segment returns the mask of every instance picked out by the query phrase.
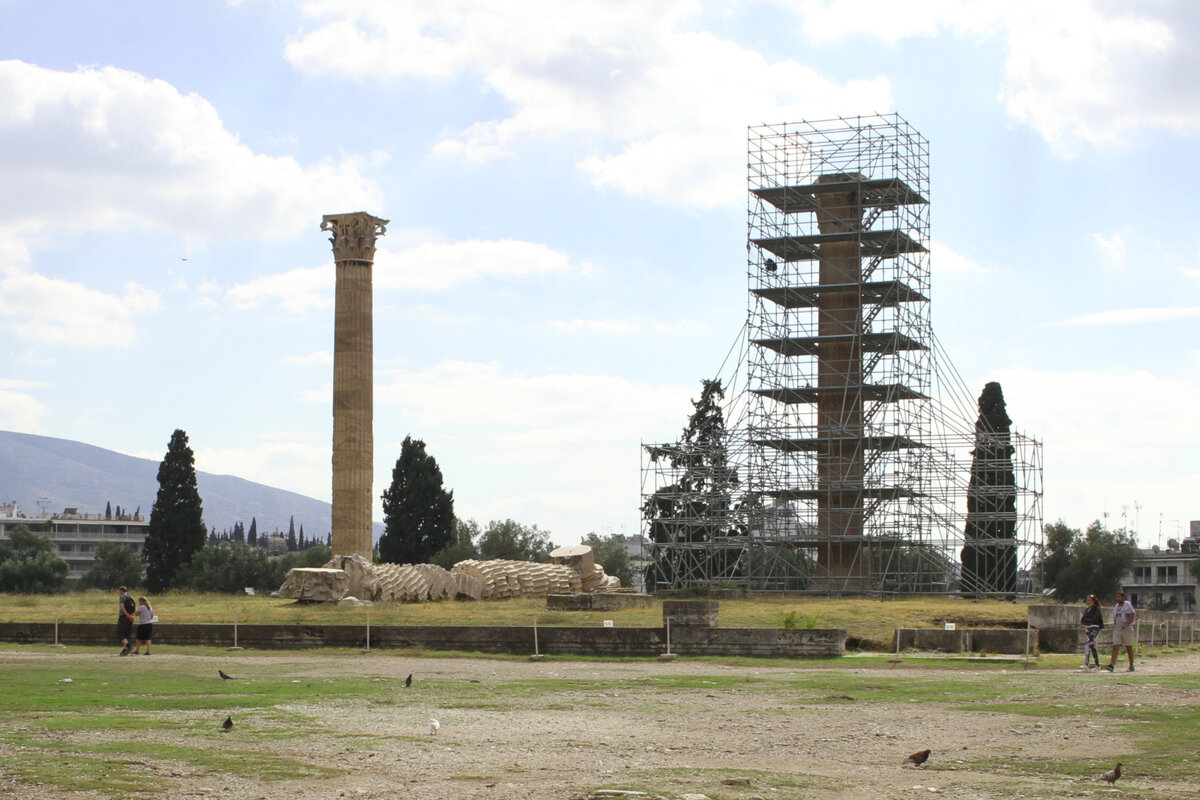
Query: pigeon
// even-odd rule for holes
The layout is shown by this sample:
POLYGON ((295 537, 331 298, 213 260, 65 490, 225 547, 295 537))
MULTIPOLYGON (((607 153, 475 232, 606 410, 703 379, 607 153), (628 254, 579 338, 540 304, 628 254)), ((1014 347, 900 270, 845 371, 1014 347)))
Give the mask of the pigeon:
POLYGON ((777 263, 772 259, 768 258, 765 262, 765 267, 766 271, 773 273, 777 271, 777 263))
POLYGON ((440 727, 440 722, 436 719, 430 719, 430 727, 431 735, 436 735, 440 727))
POLYGON ((226 720, 222 724, 222 732, 229 732, 233 727, 233 722, 231 716, 227 716, 226 720))
POLYGON ((1118 762, 1114 768, 1101 775, 1099 779, 1107 782, 1108 784, 1112 785, 1121 777, 1121 772, 1122 764, 1118 762))
POLYGON ((916 767, 921 767, 928 759, 931 753, 931 749, 924 749, 908 756, 902 763, 905 764, 911 764, 916 767))
POLYGON ((409 674, 405 681, 405 688, 411 687, 413 678, 413 674, 409 674))
POLYGON ((233 678, 229 674, 222 672, 224 671, 218 668, 218 674, 222 680, 232 680, 233 678))

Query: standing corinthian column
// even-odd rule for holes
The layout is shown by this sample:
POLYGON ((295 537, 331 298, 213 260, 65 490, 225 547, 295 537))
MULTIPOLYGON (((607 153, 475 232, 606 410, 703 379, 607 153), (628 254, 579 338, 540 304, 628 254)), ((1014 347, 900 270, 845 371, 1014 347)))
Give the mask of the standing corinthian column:
POLYGON ((336 267, 335 341, 334 347, 332 491, 332 552, 338 555, 359 554, 372 561, 373 389, 373 370, 372 271, 376 238, 385 233, 388 222, 364 212, 324 215, 321 230, 330 232, 336 267))

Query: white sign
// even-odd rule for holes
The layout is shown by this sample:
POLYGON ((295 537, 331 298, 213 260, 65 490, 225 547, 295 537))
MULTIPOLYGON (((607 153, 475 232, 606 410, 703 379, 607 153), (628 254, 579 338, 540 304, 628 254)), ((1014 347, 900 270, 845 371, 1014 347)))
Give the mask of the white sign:
POLYGON ((614 626, 614 624, 613 620, 604 620, 603 622, 603 626, 607 628, 610 628, 614 626))
POLYGON ((956 630, 956 623, 951 622, 947 622, 945 625, 945 631, 952 631, 956 630))

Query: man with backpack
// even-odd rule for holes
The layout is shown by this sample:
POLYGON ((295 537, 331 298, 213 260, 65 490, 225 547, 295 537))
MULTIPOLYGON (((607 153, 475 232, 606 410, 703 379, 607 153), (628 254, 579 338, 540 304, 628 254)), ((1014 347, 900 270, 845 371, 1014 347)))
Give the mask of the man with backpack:
POLYGON ((121 586, 119 590, 118 607, 119 615, 117 625, 117 635, 122 644, 121 656, 128 655, 132 646, 130 640, 133 630, 134 613, 136 609, 135 601, 128 593, 127 587, 121 586))

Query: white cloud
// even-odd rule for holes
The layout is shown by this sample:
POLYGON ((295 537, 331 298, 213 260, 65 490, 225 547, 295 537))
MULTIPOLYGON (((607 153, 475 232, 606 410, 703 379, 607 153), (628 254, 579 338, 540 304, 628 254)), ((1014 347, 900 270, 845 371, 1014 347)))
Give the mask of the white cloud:
POLYGON ((573 262, 567 253, 540 244, 513 240, 484 241, 470 240, 448 243, 427 243, 396 252, 381 246, 377 251, 373 278, 375 286, 382 289, 440 291, 483 279, 504 280, 518 279, 544 274, 566 273, 589 274, 593 268, 585 262, 573 262))
POLYGON ((1105 326, 1166 322, 1200 316, 1200 307, 1154 307, 1150 308, 1138 308, 1118 309, 1080 316, 1050 323, 1045 323, 1045 327, 1082 327, 1105 326))
POLYGON ((22 384, 31 385, 27 382, 0 380, 0 429, 26 433, 41 433, 41 419, 48 413, 48 409, 39 401, 31 395, 9 389, 22 388, 22 384))
POLYGON ((316 309, 332 307, 335 278, 334 267, 330 266, 294 269, 286 272, 260 277, 245 283, 237 284, 226 292, 226 298, 236 310, 247 310, 256 308, 271 302, 287 313, 303 313, 316 309))
POLYGON ((1122 234, 1116 233, 1107 236, 1101 233, 1094 233, 1093 239, 1101 254, 1101 262, 1104 269, 1108 271, 1117 272, 1124 270, 1126 266, 1126 247, 1122 234))
POLYGON ((769 61, 757 52, 709 33, 687 30, 687 18, 700 7, 694 0, 646 3, 635 0, 583 0, 557 6, 553 15, 533 0, 447 0, 438 3, 311 0, 304 6, 314 26, 289 45, 285 55, 298 68, 311 74, 337 74, 355 78, 439 80, 473 75, 511 109, 507 117, 480 121, 440 142, 435 152, 479 161, 507 155, 527 140, 574 136, 593 144, 594 151, 577 165, 596 184, 670 203, 706 208, 743 202, 745 126, 751 123, 883 111, 891 105, 890 83, 884 78, 837 83, 792 60, 769 61))
POLYGON ((1200 69, 1200 15, 1191 0, 1167 0, 1155 3, 1123 4, 1091 0, 1059 0, 1053 3, 998 3, 993 0, 947 0, 935 3, 896 3, 891 0, 812 0, 782 7, 796 10, 807 37, 821 42, 862 35, 893 43, 909 37, 929 37, 945 31, 967 38, 1001 37, 1007 54, 1000 96, 1010 116, 1031 126, 1059 151, 1070 154, 1082 143, 1104 145, 1128 139, 1132 132, 1157 129, 1191 133, 1200 130, 1200 87, 1192 78, 1200 69))
POLYGON ((159 294, 131 282, 127 284, 123 295, 116 296, 85 287, 81 284, 34 274, 10 270, 0 282, 0 324, 22 339, 39 343, 69 345, 93 348, 130 346, 136 335, 135 317, 158 307, 159 294))
POLYGON ((1165 512, 1169 520, 1190 512, 1199 475, 1193 454, 1200 445, 1200 427, 1179 422, 1193 419, 1200 402, 1200 386, 1193 380, 1176 377, 1166 378, 1143 371, 1117 372, 1043 372, 1017 369, 995 375, 1003 387, 1009 413, 1018 427, 1034 434, 1045 443, 1045 515, 1048 522, 1061 517, 1081 528, 1107 511, 1117 517, 1123 504, 1131 506, 1136 499, 1143 507, 1141 517, 1142 539, 1148 540, 1148 521, 1165 512))
POLYGON ((17 61, 0 61, 0 162, 5 191, 0 194, 0 210, 7 227, 25 240, 113 227, 150 227, 203 237, 267 237, 288 235, 319 220, 329 206, 379 207, 380 189, 360 174, 360 161, 325 162, 304 166, 289 157, 270 157, 253 152, 226 129, 213 106, 196 94, 182 94, 167 82, 113 67, 62 72, 17 61))
POLYGON ((651 332, 659 333, 700 327, 697 323, 686 320, 670 323, 643 318, 609 319, 583 319, 578 318, 570 320, 555 320, 548 322, 551 328, 562 333, 578 333, 621 336, 651 332))
POLYGON ((295 364, 306 364, 329 365, 333 364, 333 354, 327 351, 315 351, 309 354, 288 356, 284 358, 284 363, 295 364))
POLYGON ((980 275, 988 273, 988 269, 971 260, 966 256, 939 241, 935 240, 930 242, 931 267, 934 272, 939 273, 971 274, 980 275))
MULTIPOLYGON (((508 371, 499 363, 444 361, 426 370, 377 370, 376 419, 402 420, 399 437, 408 432, 426 441, 452 488, 456 486, 456 511, 462 516, 486 519, 510 517, 554 531, 556 542, 574 541, 600 523, 586 515, 598 508, 615 509, 636 524, 639 495, 637 480, 640 441, 675 437, 691 410, 689 387, 649 386, 611 375, 567 374, 524 375, 508 371)), ((389 442, 377 430, 377 474, 399 451, 400 440, 389 442)))
MULTIPOLYGON (((297 435, 268 434, 261 442, 244 447, 228 448, 200 448, 195 451, 196 469, 201 471, 219 475, 233 475, 270 486, 279 487, 310 497, 328 501, 331 494, 331 471, 313 466, 330 464, 332 439, 321 440, 307 432, 297 435)), ((160 453, 155 460, 163 458, 160 453)))

